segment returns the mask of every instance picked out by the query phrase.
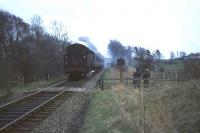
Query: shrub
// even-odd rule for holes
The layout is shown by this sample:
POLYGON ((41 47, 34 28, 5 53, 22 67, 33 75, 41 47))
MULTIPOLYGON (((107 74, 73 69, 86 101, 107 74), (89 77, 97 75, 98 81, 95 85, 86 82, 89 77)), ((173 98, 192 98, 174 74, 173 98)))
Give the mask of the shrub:
POLYGON ((184 62, 184 72, 187 73, 191 73, 193 79, 199 79, 200 77, 200 60, 198 59, 189 59, 185 61, 184 62))

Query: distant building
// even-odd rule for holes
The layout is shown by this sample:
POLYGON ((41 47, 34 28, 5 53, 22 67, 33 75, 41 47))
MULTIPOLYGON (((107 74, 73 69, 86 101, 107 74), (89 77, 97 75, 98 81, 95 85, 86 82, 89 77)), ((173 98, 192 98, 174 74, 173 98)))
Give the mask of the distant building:
POLYGON ((200 59, 200 53, 194 53, 196 54, 192 53, 188 55, 183 57, 183 59, 200 59))

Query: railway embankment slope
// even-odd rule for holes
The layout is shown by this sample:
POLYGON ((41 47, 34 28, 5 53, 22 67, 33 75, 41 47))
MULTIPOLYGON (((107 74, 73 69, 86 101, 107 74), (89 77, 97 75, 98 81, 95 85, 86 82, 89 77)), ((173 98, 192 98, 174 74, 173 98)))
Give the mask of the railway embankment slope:
MULTIPOLYGON (((199 133, 200 131, 200 83, 198 79, 193 81, 181 82, 166 81, 162 81, 151 84, 148 88, 136 88, 130 85, 120 84, 121 83, 115 84, 107 85, 103 91, 97 90, 91 93, 90 98, 90 103, 88 111, 85 118, 84 124, 81 130, 81 133, 90 133, 94 132, 96 133, 117 132, 130 133, 135 132, 140 133, 144 132, 153 133, 188 133, 190 132, 195 133, 199 133)), ((108 71, 105 75, 110 78, 118 76, 118 72, 113 69, 108 71)))

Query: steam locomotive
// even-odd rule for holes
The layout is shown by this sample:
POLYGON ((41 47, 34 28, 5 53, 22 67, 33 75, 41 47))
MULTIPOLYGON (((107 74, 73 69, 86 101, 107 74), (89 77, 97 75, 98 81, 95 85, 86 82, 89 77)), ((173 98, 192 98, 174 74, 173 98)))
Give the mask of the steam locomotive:
POLYGON ((101 56, 100 54, 96 53, 95 52, 91 50, 87 47, 81 44, 77 43, 69 45, 65 48, 64 63, 64 67, 65 75, 67 75, 69 80, 75 80, 85 78, 88 73, 93 71, 97 71, 97 70, 102 68, 104 64, 104 60, 101 56))

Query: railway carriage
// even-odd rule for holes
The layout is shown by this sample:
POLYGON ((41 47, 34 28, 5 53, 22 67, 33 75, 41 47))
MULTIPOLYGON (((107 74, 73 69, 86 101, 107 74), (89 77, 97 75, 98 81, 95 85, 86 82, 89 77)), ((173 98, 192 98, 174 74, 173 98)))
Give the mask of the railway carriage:
POLYGON ((69 80, 80 79, 85 77, 90 71, 98 69, 102 67, 103 67, 103 63, 104 63, 102 58, 94 52, 87 47, 81 44, 77 43, 70 45, 65 48, 64 63, 64 67, 65 75, 67 75, 69 80))

